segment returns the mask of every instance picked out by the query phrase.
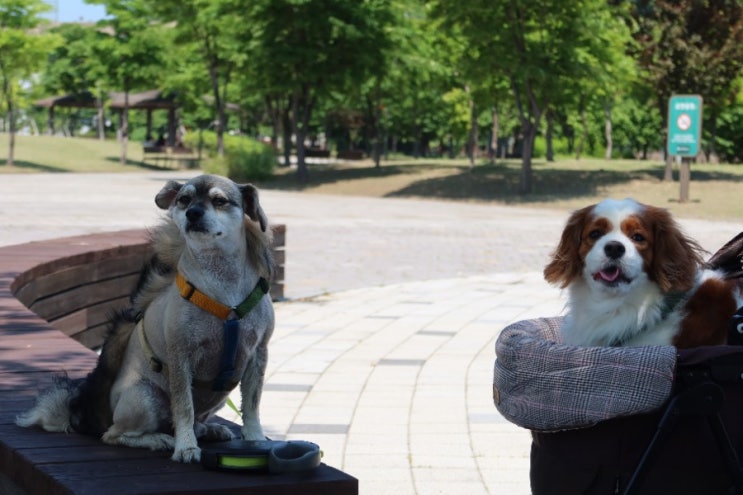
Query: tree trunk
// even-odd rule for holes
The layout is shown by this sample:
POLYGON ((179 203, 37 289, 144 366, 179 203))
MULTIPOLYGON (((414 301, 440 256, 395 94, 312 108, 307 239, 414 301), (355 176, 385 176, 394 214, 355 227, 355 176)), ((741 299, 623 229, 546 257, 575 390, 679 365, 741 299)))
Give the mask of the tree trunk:
POLYGON ((532 191, 532 160, 535 140, 541 118, 542 109, 548 107, 548 101, 546 101, 540 106, 535 95, 532 90, 530 82, 526 82, 525 92, 528 99, 529 109, 525 109, 522 101, 521 92, 513 77, 510 82, 514 95, 524 141, 522 147, 522 164, 519 189, 521 194, 530 194, 532 191))
POLYGON ((375 87, 375 104, 373 108, 373 121, 374 127, 373 152, 372 157, 374 162, 375 168, 380 168, 381 164, 380 163, 382 151, 382 136, 381 113, 382 109, 381 92, 381 83, 379 78, 377 77, 375 87))
POLYGON ((98 87, 98 93, 96 102, 97 110, 97 125, 98 137, 101 141, 105 140, 104 104, 103 99, 103 94, 99 85, 98 87))
POLYGON ((127 158, 128 134, 128 121, 129 99, 129 92, 127 88, 124 93, 124 108, 121 115, 121 141, 120 164, 125 166, 127 158))
POLYGON ((465 91, 470 96, 469 100, 470 120, 470 130, 467 142, 467 155, 469 159, 470 169, 473 168, 478 157, 478 132, 476 108, 474 100, 472 97, 469 85, 465 85, 465 91))
POLYGON ((271 125, 272 129, 270 139, 270 144, 274 150, 278 151, 278 137, 280 133, 280 123, 278 103, 278 98, 274 106, 272 97, 270 95, 265 97, 265 107, 271 121, 271 125))
POLYGON ((582 153, 584 147, 588 132, 587 127, 585 108, 585 104, 582 97, 579 106, 579 112, 581 124, 581 133, 579 141, 576 147, 576 160, 580 160, 582 153))
POLYGON ((379 79, 377 78, 375 82, 374 94, 366 94, 366 115, 365 120, 369 121, 369 125, 365 127, 365 138, 368 142, 367 149, 371 148, 371 155, 375 168, 380 168, 380 162, 382 151, 381 147, 382 141, 381 118, 381 96, 379 79))
POLYGON ((414 136, 413 151, 413 155, 415 159, 420 158, 421 154, 422 134, 422 130, 420 125, 416 123, 414 126, 413 134, 414 136))
POLYGON ((520 182, 520 188, 519 192, 522 194, 531 194, 533 189, 532 178, 532 160, 535 140, 537 132, 537 126, 530 122, 528 122, 522 127, 524 140, 522 151, 522 164, 520 182))
POLYGON ((49 109, 48 116, 48 129, 49 135, 54 136, 55 132, 55 108, 52 104, 49 109))
POLYGON ((609 161, 612 157, 613 150, 612 127, 612 110, 611 105, 607 102, 604 107, 605 121, 605 134, 606 144, 605 159, 609 161))
POLYGON ((224 103, 222 100, 222 96, 220 93, 220 85, 216 62, 212 61, 209 65, 209 74, 212 92, 214 99, 215 123, 215 129, 217 137, 217 141, 216 145, 217 149, 217 154, 220 158, 224 156, 224 130, 225 118, 224 103))
POLYGON ((713 110, 710 117, 709 134, 710 134, 707 161, 709 163, 719 163, 718 155, 716 149, 716 141, 717 119, 717 111, 713 110))
POLYGON ((284 165, 288 167, 291 166, 292 139, 293 133, 293 122, 291 105, 288 105, 282 112, 282 130, 284 165))
POLYGON ((9 144, 9 152, 8 156, 7 165, 12 166, 14 165, 15 139, 15 135, 16 131, 15 126, 15 115, 13 97, 9 95, 6 102, 7 103, 8 115, 9 144))
POLYGON ((554 162, 554 148, 553 144, 554 126, 554 119, 552 110, 548 110, 546 115, 547 126, 545 140, 546 138, 546 160, 549 162, 554 162))
POLYGON ((9 138, 9 151, 7 161, 7 166, 14 166, 15 134, 15 125, 14 106, 11 83, 3 65, 0 65, 0 74, 2 74, 3 82, 2 91, 6 104, 9 138))
POLYGON ((304 144, 311 115, 313 103, 310 92, 309 86, 305 85, 295 94, 293 105, 294 128, 296 139, 297 161, 297 178, 300 183, 306 183, 309 179, 309 173, 305 158, 305 148, 304 144))
POLYGON ((492 153, 491 159, 494 164, 497 157, 500 153, 500 150, 498 149, 499 127, 499 116, 497 106, 494 106, 492 112, 492 123, 491 144, 490 142, 492 153))

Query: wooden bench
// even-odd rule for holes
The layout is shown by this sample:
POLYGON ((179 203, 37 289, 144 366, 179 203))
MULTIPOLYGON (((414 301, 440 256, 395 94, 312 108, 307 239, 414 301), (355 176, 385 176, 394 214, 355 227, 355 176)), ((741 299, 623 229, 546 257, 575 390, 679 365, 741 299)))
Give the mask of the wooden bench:
POLYGON ((330 158, 331 153, 330 150, 318 148, 305 148, 305 158, 330 158))
MULTIPOLYGON (((126 300, 143 262, 149 254, 144 230, 135 230, 65 238, 0 248, 0 495, 34 495, 104 494, 109 495, 174 493, 233 494, 244 493, 267 494, 358 494, 358 480, 325 464, 310 473, 286 475, 245 475, 205 471, 198 465, 185 465, 169 461, 169 453, 108 446, 95 438, 74 434, 53 433, 16 427, 15 416, 31 407, 39 390, 51 384, 53 377, 63 373, 73 378, 85 376, 95 365, 98 356, 90 348, 102 343, 107 312, 126 300)), ((281 247, 277 246, 276 255, 282 265, 284 230, 280 225, 275 236, 281 247)), ((279 279, 273 283, 273 297, 283 297, 283 283, 279 279)), ((283 280, 283 268, 277 272, 283 280)))
POLYGON ((193 149, 181 146, 170 147, 168 146, 157 146, 143 145, 142 149, 143 153, 142 163, 146 163, 151 162, 158 166, 170 167, 171 164, 175 164, 177 168, 194 168, 198 166, 200 159, 193 149))
POLYGON ((341 151, 338 151, 336 157, 340 160, 362 160, 364 157, 364 152, 361 150, 345 150, 341 151))

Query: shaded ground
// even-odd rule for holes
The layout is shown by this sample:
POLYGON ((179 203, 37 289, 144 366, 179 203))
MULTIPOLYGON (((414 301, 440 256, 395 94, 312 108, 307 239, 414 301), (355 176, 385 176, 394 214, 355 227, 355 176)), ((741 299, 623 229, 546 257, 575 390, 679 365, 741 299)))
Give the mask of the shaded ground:
POLYGON ((510 161, 471 167, 455 162, 450 165, 443 161, 430 162, 422 161, 391 164, 375 168, 370 161, 347 163, 310 165, 310 181, 303 185, 297 183, 293 168, 281 168, 273 179, 259 183, 262 188, 358 196, 423 198, 461 201, 491 202, 507 205, 518 205, 564 209, 575 209, 608 197, 633 197, 643 202, 668 208, 675 213, 693 217, 723 219, 743 219, 743 211, 737 199, 743 192, 743 167, 694 165, 692 170, 691 201, 686 204, 678 204, 679 183, 662 181, 663 165, 646 162, 606 162, 586 161, 582 168, 580 162, 554 163, 538 163, 534 165, 533 182, 533 194, 519 195, 520 163, 510 161))

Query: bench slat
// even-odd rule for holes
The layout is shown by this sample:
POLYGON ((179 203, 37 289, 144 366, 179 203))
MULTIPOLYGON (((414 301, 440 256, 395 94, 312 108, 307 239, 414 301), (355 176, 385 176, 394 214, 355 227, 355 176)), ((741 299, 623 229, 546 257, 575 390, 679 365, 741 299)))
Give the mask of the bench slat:
POLYGON ((16 290, 15 297, 22 301, 25 305, 30 306, 38 299, 39 295, 48 296, 69 290, 73 288, 103 280, 138 274, 141 267, 147 259, 146 254, 137 253, 120 258, 105 259, 101 261, 74 266, 46 275, 42 275, 31 280, 22 287, 16 290))
POLYGON ((55 294, 49 297, 39 299, 30 306, 31 310, 46 320, 52 322, 59 318, 67 315, 79 308, 88 307, 91 302, 97 303, 127 296, 135 286, 139 275, 138 274, 107 280, 74 288, 62 293, 55 294))

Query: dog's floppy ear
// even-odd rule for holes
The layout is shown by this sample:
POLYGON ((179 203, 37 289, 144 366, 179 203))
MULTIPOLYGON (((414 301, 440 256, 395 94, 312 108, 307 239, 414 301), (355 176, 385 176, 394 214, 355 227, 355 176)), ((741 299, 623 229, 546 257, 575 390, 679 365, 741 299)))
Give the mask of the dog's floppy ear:
POLYGON ((265 232, 268 222, 268 220, 263 210, 260 205, 258 194, 258 190, 251 184, 239 185, 243 200, 243 207, 246 214, 254 221, 259 223, 262 231, 265 232))
POLYGON ((583 269, 583 262, 579 252, 583 230, 594 206, 593 205, 576 211, 571 215, 563 231, 559 244, 552 254, 552 259, 546 266, 543 273, 546 281, 565 289, 576 277, 580 276, 583 269))
POLYGON ((670 213, 664 209, 645 205, 645 218, 649 220, 653 230, 653 261, 649 269, 649 275, 661 288, 664 292, 689 290, 693 286, 697 268, 703 264, 704 249, 694 240, 687 236, 673 219, 670 213))
POLYGON ((155 201, 156 205, 160 208, 166 210, 170 207, 177 194, 183 185, 175 181, 171 180, 166 183, 166 184, 156 196, 155 201))

